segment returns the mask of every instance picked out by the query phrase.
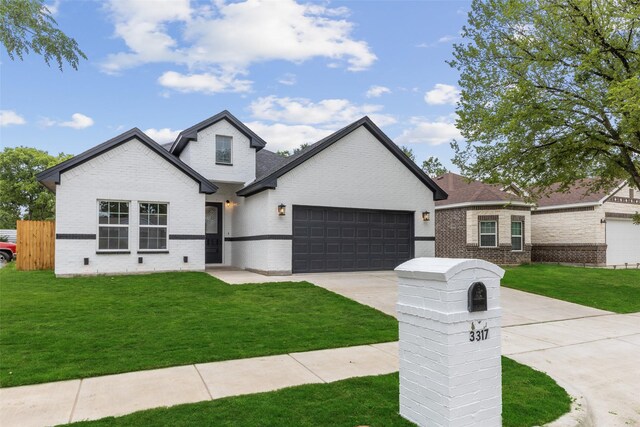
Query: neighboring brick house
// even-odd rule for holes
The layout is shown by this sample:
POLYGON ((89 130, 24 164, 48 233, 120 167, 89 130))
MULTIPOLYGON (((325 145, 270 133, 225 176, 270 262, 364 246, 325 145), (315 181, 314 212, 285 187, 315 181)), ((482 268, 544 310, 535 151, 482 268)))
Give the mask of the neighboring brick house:
POLYGON ((640 194, 627 184, 622 184, 613 191, 602 191, 591 193, 587 190, 590 180, 581 180, 564 193, 556 191, 538 200, 538 207, 532 211, 532 261, 541 262, 553 262, 604 265, 619 265, 640 263, 640 226, 632 224, 632 215, 640 210, 640 194))
POLYGON ((521 196, 522 192, 513 185, 506 188, 477 181, 471 181, 464 177, 453 173, 447 173, 435 179, 438 186, 448 193, 448 199, 436 201, 435 213, 436 231, 435 253, 437 257, 466 258, 479 258, 498 264, 519 264, 531 261, 531 205, 525 202, 521 196))
POLYGON ((391 269, 410 258, 434 256, 434 221, 427 220, 436 200, 447 198, 446 194, 381 131, 368 117, 364 117, 294 155, 286 158, 265 149, 266 142, 226 110, 181 132, 173 144, 164 148, 139 130, 133 129, 39 174, 38 180, 56 195, 56 276, 180 270, 203 270, 207 266, 232 266, 268 274, 391 269))

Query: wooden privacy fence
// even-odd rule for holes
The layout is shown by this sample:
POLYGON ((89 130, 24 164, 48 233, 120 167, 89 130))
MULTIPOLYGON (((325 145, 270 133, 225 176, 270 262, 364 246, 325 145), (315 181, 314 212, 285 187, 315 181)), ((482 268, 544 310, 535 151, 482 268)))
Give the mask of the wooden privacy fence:
POLYGON ((53 269, 55 262, 55 221, 35 221, 21 220, 17 222, 17 255, 16 266, 17 270, 40 270, 53 269))

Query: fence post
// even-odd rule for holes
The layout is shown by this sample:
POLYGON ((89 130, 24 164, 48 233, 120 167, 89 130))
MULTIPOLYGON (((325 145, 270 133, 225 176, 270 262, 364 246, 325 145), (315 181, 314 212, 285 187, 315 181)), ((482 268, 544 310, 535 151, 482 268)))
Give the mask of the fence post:
POLYGON ((502 400, 501 388, 500 281, 505 271, 493 264, 480 260, 435 258, 415 258, 395 268, 399 279, 397 311, 399 323, 400 389, 400 415, 420 426, 501 426, 502 400))

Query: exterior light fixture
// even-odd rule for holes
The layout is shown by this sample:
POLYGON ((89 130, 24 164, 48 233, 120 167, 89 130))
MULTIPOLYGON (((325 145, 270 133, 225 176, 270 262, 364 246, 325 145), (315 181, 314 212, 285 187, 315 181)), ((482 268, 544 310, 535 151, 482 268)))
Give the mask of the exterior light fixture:
POLYGON ((229 207, 231 204, 230 200, 226 200, 225 205, 226 203, 226 207, 229 207))
POLYGON ((426 211, 422 212, 422 220, 426 222, 429 221, 430 221, 430 213, 429 211, 426 211))
POLYGON ((279 217, 280 216, 284 216, 286 213, 286 205, 282 204, 280 204, 277 209, 279 217))
POLYGON ((600 221, 601 224, 605 224, 606 222, 606 218, 602 218, 600 221))

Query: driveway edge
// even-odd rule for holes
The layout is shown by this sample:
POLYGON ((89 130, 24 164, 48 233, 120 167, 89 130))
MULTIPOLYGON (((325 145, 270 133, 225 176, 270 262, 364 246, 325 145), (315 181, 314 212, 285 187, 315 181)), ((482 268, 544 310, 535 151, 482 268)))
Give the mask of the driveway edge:
POLYGON ((543 426, 547 427, 595 427, 595 424, 593 414, 586 398, 584 395, 571 386, 564 382, 552 377, 552 379, 570 395, 572 402, 570 411, 554 421, 543 426))

